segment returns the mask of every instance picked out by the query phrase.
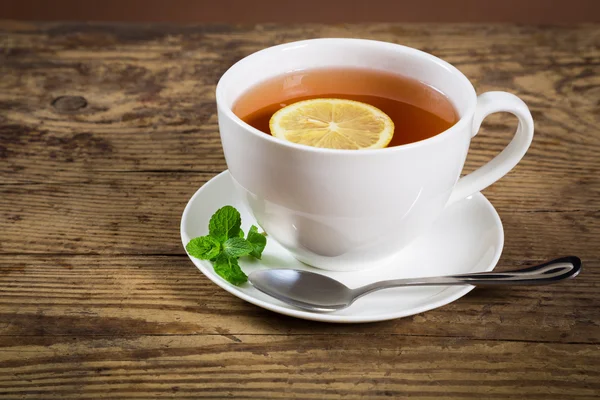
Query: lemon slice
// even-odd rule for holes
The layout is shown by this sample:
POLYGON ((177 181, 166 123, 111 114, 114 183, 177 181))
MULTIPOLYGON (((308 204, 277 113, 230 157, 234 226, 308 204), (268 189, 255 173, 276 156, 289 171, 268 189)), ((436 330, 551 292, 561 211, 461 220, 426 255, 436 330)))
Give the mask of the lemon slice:
POLYGON ((360 102, 342 99, 321 98, 302 101, 287 106, 274 113, 270 120, 270 129, 273 136, 291 142, 315 147, 335 149, 376 149, 386 147, 391 140, 394 132, 394 124, 390 117, 376 107, 360 102))

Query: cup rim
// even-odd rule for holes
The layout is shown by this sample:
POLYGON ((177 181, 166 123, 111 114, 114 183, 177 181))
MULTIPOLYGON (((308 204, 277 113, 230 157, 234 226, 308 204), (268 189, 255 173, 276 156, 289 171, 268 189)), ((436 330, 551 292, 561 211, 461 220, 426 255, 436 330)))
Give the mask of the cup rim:
POLYGON ((449 136, 462 130, 471 121, 475 111, 477 95, 472 84, 466 76, 453 65, 431 54, 418 49, 394 43, 367 39, 347 38, 318 38, 284 43, 263 49, 246 56, 229 67, 219 80, 216 87, 216 97, 217 109, 237 125, 262 140, 266 140, 276 145, 302 151, 314 153, 333 154, 348 156, 352 155, 356 156, 376 153, 377 154, 399 152, 444 140, 449 136), (410 53, 418 57, 423 57, 450 71, 462 81, 469 92, 469 103, 464 113, 454 125, 437 135, 418 141, 396 146, 377 149, 363 149, 359 150, 319 148, 278 139, 255 128, 245 122, 233 112, 232 107, 226 106, 225 95, 225 88, 228 78, 242 68, 256 56, 260 54, 288 49, 313 43, 333 43, 342 41, 348 43, 359 43, 379 47, 386 50, 402 51, 410 53))

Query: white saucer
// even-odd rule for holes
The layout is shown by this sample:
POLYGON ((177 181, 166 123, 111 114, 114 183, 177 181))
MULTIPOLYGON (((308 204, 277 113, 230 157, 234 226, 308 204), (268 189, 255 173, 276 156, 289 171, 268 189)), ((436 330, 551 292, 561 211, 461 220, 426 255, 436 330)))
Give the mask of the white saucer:
MULTIPOLYGON (((449 207, 429 232, 404 249, 390 265, 365 271, 333 272, 312 268, 296 260, 270 237, 261 261, 240 259, 241 268, 248 274, 257 269, 278 267, 310 270, 331 276, 350 287, 356 287, 380 280, 410 277, 446 275, 450 274, 489 271, 494 268, 501 254, 504 238, 502 223, 494 207, 480 192, 449 207)), ((211 281, 236 296, 253 304, 282 314, 311 320, 344 323, 358 323, 388 320, 413 315, 445 305, 467 294, 473 286, 396 288, 379 291, 359 299, 347 309, 331 313, 314 313, 292 307, 258 291, 249 283, 236 287, 223 280, 213 270, 211 263, 190 257, 192 261, 211 281)), ((225 205, 232 205, 240 211, 242 218, 242 226, 245 232, 255 221, 238 196, 229 173, 225 171, 212 179, 199 189, 189 201, 182 215, 181 234, 183 246, 191 239, 208 233, 208 223, 211 216, 217 209, 225 205)))

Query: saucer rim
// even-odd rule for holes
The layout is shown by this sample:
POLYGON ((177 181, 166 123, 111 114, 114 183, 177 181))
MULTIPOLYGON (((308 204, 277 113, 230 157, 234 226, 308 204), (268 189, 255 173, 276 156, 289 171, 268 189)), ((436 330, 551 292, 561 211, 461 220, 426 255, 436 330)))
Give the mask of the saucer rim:
MULTIPOLYGON (((467 285, 462 288, 456 287, 448 287, 435 295, 436 297, 449 290, 456 290, 455 294, 424 305, 408 308, 382 315, 369 316, 365 315, 337 315, 333 313, 325 313, 313 312, 300 309, 291 309, 273 302, 265 301, 257 298, 240 290, 211 272, 211 264, 207 261, 194 259, 186 251, 186 255, 205 277, 218 286, 235 296, 252 304, 276 313, 307 320, 335 323, 367 323, 398 319, 418 314, 447 305, 459 299, 475 288, 471 285, 467 285)), ((498 241, 494 257, 487 267, 477 272, 488 272, 493 270, 499 261, 504 245, 504 231, 502 222, 497 211, 491 203, 480 191, 458 202, 476 198, 484 203, 495 221, 498 232, 498 241)), ((196 198, 200 196, 218 181, 229 175, 229 171, 225 170, 210 179, 198 189, 187 202, 181 217, 180 226, 180 234, 184 251, 186 243, 191 239, 184 233, 184 225, 192 208, 191 205, 196 198)))

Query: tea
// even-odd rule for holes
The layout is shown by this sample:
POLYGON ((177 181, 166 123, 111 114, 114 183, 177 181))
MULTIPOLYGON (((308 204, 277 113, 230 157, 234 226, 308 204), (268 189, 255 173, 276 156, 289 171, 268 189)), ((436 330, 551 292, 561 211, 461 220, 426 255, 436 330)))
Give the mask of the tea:
POLYGON ((233 106, 234 113, 246 123, 263 132, 270 134, 269 122, 273 114, 283 107, 299 101, 318 98, 333 98, 353 100, 369 104, 378 108, 390 117, 394 123, 395 128, 393 137, 388 146, 397 146, 419 141, 432 137, 448 129, 458 121, 458 114, 447 97, 436 89, 414 79, 386 72, 367 69, 347 68, 324 68, 296 71, 275 77, 258 84, 242 95, 233 106))

